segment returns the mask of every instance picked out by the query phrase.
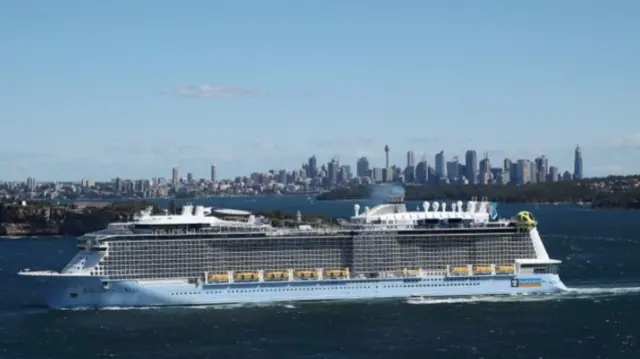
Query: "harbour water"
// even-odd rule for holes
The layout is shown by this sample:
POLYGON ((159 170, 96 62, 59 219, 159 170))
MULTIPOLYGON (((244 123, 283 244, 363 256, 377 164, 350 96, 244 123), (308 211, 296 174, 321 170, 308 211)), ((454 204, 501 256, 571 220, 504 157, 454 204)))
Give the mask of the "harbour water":
MULTIPOLYGON (((569 205, 504 205, 499 207, 500 215, 511 215, 522 209, 533 211, 550 256, 564 261, 560 274, 572 291, 566 294, 544 297, 481 298, 433 300, 422 304, 409 304, 401 300, 270 304, 247 306, 215 306, 188 308, 164 308, 53 311, 33 305, 36 293, 18 279, 14 272, 23 268, 61 268, 76 251, 74 238, 0 238, 0 358, 383 358, 640 358, 640 259, 640 212, 616 210, 595 211, 569 205)), ((193 203, 244 209, 267 209, 346 217, 352 214, 354 201, 314 202, 304 197, 242 197, 199 200, 193 203)))

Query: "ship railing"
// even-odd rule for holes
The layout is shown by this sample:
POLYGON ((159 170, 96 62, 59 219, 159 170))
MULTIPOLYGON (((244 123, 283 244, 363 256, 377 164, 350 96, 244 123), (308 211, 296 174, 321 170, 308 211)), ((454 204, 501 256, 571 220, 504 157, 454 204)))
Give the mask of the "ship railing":
POLYGON ((458 229, 496 228, 507 227, 510 220, 499 221, 499 222, 461 224, 447 224, 444 222, 438 224, 425 226, 416 224, 382 224, 378 223, 352 224, 342 226, 343 229, 366 230, 431 230, 435 231, 439 230, 458 229), (496 225, 496 223, 502 224, 503 226, 496 225))
POLYGON ((330 235, 342 233, 348 233, 340 227, 330 227, 328 228, 299 229, 297 228, 288 228, 276 229, 272 231, 267 232, 267 236, 291 235, 304 236, 330 235))
MULTIPOLYGON (((269 226, 262 226, 241 225, 237 226, 214 226, 205 228, 185 230, 181 229, 172 229, 168 230, 162 229, 153 229, 150 233, 157 235, 195 234, 238 233, 263 233, 268 236, 287 235, 312 235, 333 234, 346 231, 344 229, 338 226, 332 227, 318 227, 309 229, 295 228, 277 228, 269 226)), ((137 233, 141 235, 145 233, 137 233)))
POLYGON ((153 229, 151 233, 159 235, 184 234, 194 234, 201 233, 205 234, 214 233, 263 233, 274 231, 274 228, 269 226, 257 226, 248 224, 246 225, 237 225, 233 226, 223 225, 214 225, 205 228, 184 230, 185 229, 153 229))
POLYGON ((123 222, 112 222, 107 225, 107 229, 117 229, 115 230, 122 229, 127 229, 131 228, 131 223, 123 222))
MULTIPOLYGON (((162 235, 213 234, 218 234, 233 233, 240 234, 244 233, 249 234, 262 233, 266 236, 312 236, 325 235, 352 234, 355 232, 376 232, 403 231, 412 232, 427 231, 436 233, 440 231, 444 231, 453 229, 464 230, 470 230, 482 228, 507 228, 507 221, 501 226, 496 226, 494 221, 492 226, 486 224, 470 226, 451 225, 423 226, 400 224, 366 224, 346 226, 324 227, 317 227, 309 229, 244 226, 237 226, 231 227, 225 226, 186 230, 180 229, 154 229, 147 233, 126 233, 129 235, 143 235, 150 234, 164 236, 162 235)), ((100 241, 118 234, 99 236, 100 241)))
POLYGON ((267 232, 275 230, 273 227, 266 225, 261 226, 257 226, 252 224, 238 224, 233 226, 225 225, 212 225, 209 227, 203 228, 197 231, 200 232, 208 233, 215 232, 215 233, 222 232, 267 232))

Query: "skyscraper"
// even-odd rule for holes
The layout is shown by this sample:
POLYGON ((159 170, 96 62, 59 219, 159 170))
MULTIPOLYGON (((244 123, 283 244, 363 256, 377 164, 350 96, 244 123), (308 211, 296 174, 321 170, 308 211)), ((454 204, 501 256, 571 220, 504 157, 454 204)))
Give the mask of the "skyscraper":
POLYGON ((385 152, 386 164, 385 168, 389 168, 389 153, 390 149, 388 145, 385 145, 384 150, 385 152))
POLYGON ((455 155, 452 160, 453 161, 450 161, 446 162, 446 170, 450 183, 453 183, 459 180, 460 174, 460 166, 457 155, 456 157, 455 155))
POLYGON ((423 159, 417 164, 415 173, 416 181, 416 182, 421 183, 427 183, 428 181, 428 165, 426 159, 423 159))
POLYGON ((416 171, 415 164, 415 155, 413 151, 409 150, 407 153, 407 161, 406 166, 404 172, 404 181, 407 183, 411 183, 415 182, 415 169, 416 171))
POLYGON ((466 152, 465 161, 466 171, 465 176, 470 183, 475 185, 478 181, 478 167, 477 154, 475 150, 469 150, 466 152))
POLYGON ((336 186, 338 176, 339 164, 337 158, 334 158, 329 162, 328 167, 328 175, 331 188, 332 187, 336 186))
POLYGON ((484 157, 479 163, 478 179, 478 183, 483 184, 488 184, 491 173, 491 166, 489 158, 487 153, 485 153, 484 157))
POLYGON ((516 164, 516 169, 515 184, 525 184, 531 182, 530 171, 531 173, 531 162, 526 159, 519 159, 516 164))
POLYGON ((370 164, 367 158, 365 157, 360 157, 357 162, 356 168, 357 176, 362 178, 363 177, 370 177, 370 164))
POLYGON ((178 168, 173 168, 172 171, 172 184, 175 188, 178 185, 179 181, 179 175, 178 168))
POLYGON ((548 173, 548 161, 547 159, 544 155, 540 157, 535 159, 536 169, 536 182, 541 183, 543 183, 547 181, 548 173))
POLYGON ((446 167, 445 160, 444 151, 439 152, 441 153, 436 154, 435 159, 435 166, 436 176, 439 181, 442 177, 446 177, 446 167))
POLYGON ((406 165, 407 167, 411 167, 415 166, 415 156, 413 151, 411 150, 407 152, 407 163, 406 165))
POLYGON ((214 165, 211 166, 211 171, 210 175, 211 177, 211 181, 214 182, 216 181, 216 166, 214 165))
POLYGON ((578 144, 575 149, 574 160, 574 172, 573 177, 575 180, 579 180, 583 179, 583 163, 581 151, 581 150, 578 144))
POLYGON ((309 178, 315 178, 317 171, 317 162, 315 154, 308 159, 307 176, 309 178))

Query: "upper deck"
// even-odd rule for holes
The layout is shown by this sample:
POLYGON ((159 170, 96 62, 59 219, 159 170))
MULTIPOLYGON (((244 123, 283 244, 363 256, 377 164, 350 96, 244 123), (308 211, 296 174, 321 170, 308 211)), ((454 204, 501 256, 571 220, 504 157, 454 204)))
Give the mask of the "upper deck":
MULTIPOLYGON (((227 220, 208 215, 203 208, 187 206, 179 215, 154 216, 145 212, 129 223, 112 223, 108 228, 88 234, 80 238, 78 258, 89 258, 93 261, 88 266, 83 261, 82 268, 94 268, 97 275, 107 274, 112 278, 170 278, 199 275, 208 272, 223 273, 227 272, 301 270, 311 268, 348 268, 355 273, 378 273, 413 268, 443 271, 447 266, 474 265, 502 265, 520 259, 534 259, 548 262, 549 258, 536 229, 521 221, 497 219, 495 208, 485 201, 472 201, 463 206, 459 202, 449 205, 425 203, 415 211, 408 211, 402 200, 375 206, 360 213, 357 204, 352 217, 335 226, 315 228, 298 223, 288 228, 274 227, 262 218, 251 215, 242 220, 227 220)), ((79 262, 71 262, 63 272, 74 271, 79 262)))
POLYGON ((213 237, 230 238, 265 237, 352 236, 360 232, 381 231, 393 231, 406 234, 435 235, 468 235, 491 232, 509 232, 518 230, 517 221, 513 219, 497 219, 496 205, 487 201, 470 200, 465 204, 461 201, 451 203, 426 201, 414 211, 409 211, 402 199, 394 199, 387 203, 377 205, 371 208, 366 207, 362 213, 358 204, 354 205, 354 215, 348 220, 339 220, 337 225, 327 225, 320 227, 314 227, 298 223, 294 226, 285 228, 272 226, 268 219, 254 215, 249 212, 234 210, 222 210, 221 214, 232 212, 243 219, 230 220, 219 218, 213 214, 221 211, 199 206, 185 205, 179 215, 152 215, 150 211, 144 211, 131 222, 112 223, 104 230, 88 233, 80 238, 80 246, 93 246, 107 240, 142 239, 152 239, 209 238, 213 237))
POLYGON ((361 214, 359 204, 354 205, 354 214, 351 218, 351 223, 372 224, 417 225, 424 223, 461 223, 475 227, 486 225, 492 221, 499 222, 503 222, 506 220, 498 220, 497 215, 496 204, 485 200, 479 201, 473 199, 467 202, 465 207, 462 201, 453 202, 449 204, 446 202, 435 202, 423 201, 421 210, 419 206, 415 211, 408 211, 402 197, 392 199, 387 203, 375 206, 374 208, 365 207, 361 214))

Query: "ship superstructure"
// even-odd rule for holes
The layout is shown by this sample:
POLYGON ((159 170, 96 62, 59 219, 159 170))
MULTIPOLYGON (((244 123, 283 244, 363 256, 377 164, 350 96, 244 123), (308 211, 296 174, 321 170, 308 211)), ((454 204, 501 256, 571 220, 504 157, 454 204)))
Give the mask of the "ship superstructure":
POLYGON ((539 235, 534 218, 529 212, 521 212, 513 219, 497 219, 496 205, 485 200, 462 202, 424 202, 420 210, 408 211, 401 197, 362 211, 355 204, 353 217, 339 225, 316 228, 302 224, 289 228, 272 227, 266 219, 239 211, 228 210, 223 213, 243 220, 220 219, 211 209, 186 204, 179 215, 153 215, 149 212, 143 213, 132 222, 110 224, 108 228, 81 236, 78 241, 79 252, 61 272, 22 271, 23 275, 46 280, 45 297, 51 307, 78 307, 181 305, 277 301, 406 297, 411 295, 438 296, 509 294, 524 292, 552 292, 566 289, 557 275, 559 261, 550 259, 539 235))

